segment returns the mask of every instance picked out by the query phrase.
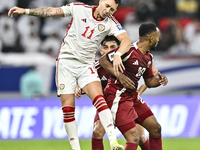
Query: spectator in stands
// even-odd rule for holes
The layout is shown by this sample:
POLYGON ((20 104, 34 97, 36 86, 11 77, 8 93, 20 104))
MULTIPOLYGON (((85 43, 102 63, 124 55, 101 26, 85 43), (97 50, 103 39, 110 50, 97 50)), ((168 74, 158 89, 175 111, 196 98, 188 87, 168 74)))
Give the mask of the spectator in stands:
POLYGON ((182 17, 194 17, 192 16, 196 15, 196 13, 198 9, 198 4, 197 0, 176 0, 176 5, 179 17, 181 18, 182 17))
POLYGON ((43 80, 41 76, 37 73, 35 68, 33 65, 28 72, 23 75, 22 76, 20 80, 20 93, 21 93, 23 97, 28 98, 41 97, 43 94, 42 89, 43 91, 43 80))
POLYGON ((2 52, 17 52, 18 50, 18 40, 17 42, 18 36, 18 32, 16 31, 15 24, 16 24, 15 20, 10 18, 10 17, 7 16, 7 10, 5 10, 5 12, 3 14, 0 18, 0 36, 2 43, 2 52))
POLYGON ((17 1, 19 0, 8 0, 10 1, 4 0, 0 0, 0 13, 3 13, 6 9, 10 9, 10 7, 12 7, 16 5, 17 5, 17 1))
POLYGON ((183 32, 178 19, 176 18, 170 18, 169 25, 166 29, 165 34, 165 36, 163 36, 163 40, 164 38, 168 39, 166 41, 166 45, 170 46, 167 49, 170 54, 178 55, 176 54, 181 55, 179 54, 183 55, 187 54, 187 49, 185 43, 183 39, 183 32))
POLYGON ((35 53, 40 52, 41 46, 41 40, 39 36, 39 35, 34 32, 31 32, 29 36, 22 40, 21 39, 21 44, 24 52, 33 53, 35 53))
POLYGON ((137 12, 137 17, 140 22, 144 22, 145 21, 149 18, 152 18, 156 9, 156 6, 154 0, 147 0, 149 1, 143 0, 137 0, 136 5, 135 3, 135 7, 137 12))
POLYGON ((51 56, 56 58, 59 52, 59 48, 61 44, 57 34, 56 32, 53 32, 51 35, 46 38, 42 44, 41 49, 43 50, 41 51, 51 56))
POLYGON ((193 16, 195 17, 192 17, 192 21, 187 24, 183 30, 183 37, 186 43, 187 44, 188 44, 193 41, 195 35, 198 27, 198 25, 200 22, 197 16, 193 16))
POLYGON ((189 54, 196 56, 194 55, 196 55, 200 56, 200 49, 199 51, 200 43, 200 22, 199 22, 195 24, 195 34, 194 34, 192 39, 188 44, 188 50, 189 54))
POLYGON ((39 18, 31 16, 29 16, 23 15, 25 16, 20 16, 17 22, 17 28, 19 32, 20 36, 20 40, 22 41, 24 40, 31 35, 31 33, 39 34, 40 26, 41 23, 39 18))
POLYGON ((128 35, 132 42, 136 42, 134 41, 138 40, 139 36, 138 37, 138 32, 140 24, 140 23, 137 19, 137 15, 134 13, 130 13, 126 16, 124 24, 124 29, 126 30, 128 35))

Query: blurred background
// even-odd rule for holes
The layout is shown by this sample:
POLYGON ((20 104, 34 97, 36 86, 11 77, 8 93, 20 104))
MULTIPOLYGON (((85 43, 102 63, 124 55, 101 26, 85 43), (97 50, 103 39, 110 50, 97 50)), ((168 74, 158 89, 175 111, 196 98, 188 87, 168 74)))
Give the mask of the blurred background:
MULTIPOLYGON (((61 43, 71 18, 40 18, 24 15, 20 16, 16 15, 12 18, 7 16, 8 10, 14 6, 26 8, 34 8, 48 6, 59 7, 75 0, 0 0, 0 140, 6 140, 29 139, 64 139, 67 137, 62 124, 62 114, 60 101, 56 94, 55 75, 55 60, 58 54, 61 43)), ((162 126, 162 134, 164 138, 186 138, 195 139, 200 136, 200 32, 200 0, 122 0, 122 4, 114 15, 126 31, 133 43, 138 39, 138 28, 142 22, 149 21, 156 23, 161 32, 160 40, 156 50, 152 51, 154 55, 154 65, 160 72, 168 77, 169 82, 167 86, 146 90, 142 97, 151 108, 162 126)), ((76 100, 76 117, 79 128, 79 137, 85 139, 90 139, 93 126, 93 119, 95 111, 88 97, 84 95, 81 100, 76 100)), ((98 5, 99 0, 82 0, 80 1, 90 5, 98 5)), ((116 131, 119 138, 123 138, 120 133, 116 131)), ((98 49, 96 57, 101 57, 98 49)), ((143 80, 139 82, 142 84, 143 80)))

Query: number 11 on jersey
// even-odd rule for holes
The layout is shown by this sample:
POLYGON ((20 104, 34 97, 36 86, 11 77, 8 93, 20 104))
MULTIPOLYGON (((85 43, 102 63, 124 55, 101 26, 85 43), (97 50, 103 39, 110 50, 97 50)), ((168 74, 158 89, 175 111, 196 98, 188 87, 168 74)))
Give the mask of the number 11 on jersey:
MULTIPOLYGON (((86 37, 86 33, 87 33, 90 27, 88 26, 87 25, 85 32, 82 34, 80 34, 84 37, 86 37)), ((92 34, 93 34, 95 29, 92 29, 90 35, 86 38, 91 39, 92 34)))

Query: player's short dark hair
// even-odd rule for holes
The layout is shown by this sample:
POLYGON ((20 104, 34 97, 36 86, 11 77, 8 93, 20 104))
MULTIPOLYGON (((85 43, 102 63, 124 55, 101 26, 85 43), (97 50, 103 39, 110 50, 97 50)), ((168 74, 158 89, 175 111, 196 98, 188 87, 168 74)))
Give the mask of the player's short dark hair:
POLYGON ((121 4, 121 0, 115 0, 115 3, 118 4, 118 8, 121 4))
POLYGON ((157 27, 155 23, 149 22, 145 22, 141 24, 139 28, 139 36, 141 37, 151 33, 157 31, 157 27))
POLYGON ((111 41, 115 41, 119 47, 120 43, 120 42, 115 36, 111 35, 112 36, 106 36, 102 42, 101 41, 101 45, 103 45, 107 42, 111 41))

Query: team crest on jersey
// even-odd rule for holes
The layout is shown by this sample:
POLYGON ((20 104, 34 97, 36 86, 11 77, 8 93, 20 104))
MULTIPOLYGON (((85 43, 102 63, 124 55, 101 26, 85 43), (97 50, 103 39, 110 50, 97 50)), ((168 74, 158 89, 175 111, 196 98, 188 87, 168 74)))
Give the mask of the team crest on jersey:
POLYGON ((149 68, 150 64, 151 66, 151 61, 149 61, 148 64, 147 68, 149 68))
POLYGON ((101 24, 98 25, 98 30, 101 32, 105 30, 105 25, 101 24))
POLYGON ((120 30, 123 30, 122 26, 119 24, 117 24, 117 28, 120 30))
POLYGON ((66 87, 65 86, 64 84, 60 84, 59 88, 60 86, 60 90, 62 90, 66 87))

